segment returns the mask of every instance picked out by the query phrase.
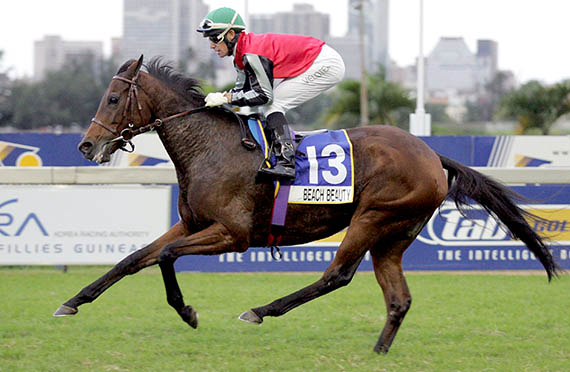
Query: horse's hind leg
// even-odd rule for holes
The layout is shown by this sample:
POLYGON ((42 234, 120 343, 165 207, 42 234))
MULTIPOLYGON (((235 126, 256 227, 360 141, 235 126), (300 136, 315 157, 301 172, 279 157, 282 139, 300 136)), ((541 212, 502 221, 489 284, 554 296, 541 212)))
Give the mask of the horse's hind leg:
POLYGON ((375 274, 378 282, 382 288, 387 310, 387 319, 378 341, 373 350, 378 353, 387 353, 405 316, 411 305, 411 296, 404 275, 401 264, 401 255, 386 255, 378 256, 371 254, 375 274))
POLYGON ((282 298, 278 299, 267 305, 249 310, 240 315, 239 319, 245 321, 252 323, 262 323, 264 316, 280 316, 298 306, 348 284, 352 279, 364 255, 372 245, 376 238, 376 234, 377 228, 371 224, 362 222, 353 222, 350 226, 344 239, 339 248, 333 261, 319 280, 308 286, 300 290, 282 298))
POLYGON ((94 301, 102 293, 112 285, 127 275, 133 274, 144 268, 155 264, 160 250, 168 243, 178 240, 187 234, 183 225, 179 222, 159 238, 147 246, 131 254, 122 260, 109 271, 101 277, 81 290, 78 294, 59 307, 53 315, 57 317, 62 316, 67 316, 76 314, 80 305, 94 301))
POLYGON ((370 250, 375 275, 378 282, 382 289, 387 310, 387 319, 378 341, 373 350, 378 353, 387 353, 405 316, 411 305, 411 295, 406 282, 402 267, 402 257, 404 252, 415 239, 429 220, 431 216, 427 216, 423 221, 418 222, 405 232, 397 238, 393 238, 391 242, 382 242, 370 250))
POLYGON ((415 239, 429 220, 429 216, 417 224, 398 239, 388 242, 383 242, 370 250, 375 275, 378 282, 382 289, 387 309, 387 317, 386 322, 378 341, 373 350, 378 353, 387 353, 405 316, 411 305, 411 295, 405 279, 402 267, 402 257, 404 252, 415 239))

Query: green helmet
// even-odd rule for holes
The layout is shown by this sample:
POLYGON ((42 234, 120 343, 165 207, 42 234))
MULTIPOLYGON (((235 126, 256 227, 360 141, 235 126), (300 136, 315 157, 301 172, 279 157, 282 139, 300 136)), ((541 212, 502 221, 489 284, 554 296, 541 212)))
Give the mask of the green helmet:
POLYGON ((222 41, 226 33, 230 30, 238 32, 245 30, 245 24, 241 16, 234 10, 230 8, 224 7, 213 10, 208 13, 201 23, 197 31, 203 33, 205 37, 217 37, 217 41, 222 41))

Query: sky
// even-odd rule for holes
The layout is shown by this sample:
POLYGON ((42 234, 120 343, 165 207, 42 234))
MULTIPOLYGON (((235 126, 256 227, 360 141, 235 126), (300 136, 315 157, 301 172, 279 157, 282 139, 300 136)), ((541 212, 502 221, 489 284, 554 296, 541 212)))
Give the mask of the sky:
MULTIPOLYGON (((476 53, 476 39, 492 39, 499 43, 499 69, 513 71, 520 82, 536 79, 549 84, 570 78, 570 0, 424 0, 424 13, 423 44, 424 54, 428 56, 441 37, 463 37, 471 51, 476 53)), ((122 36, 122 0, 99 0, 95 1, 75 0, 0 0, 0 50, 4 51, 0 71, 9 68, 11 77, 31 76, 33 72, 33 43, 47 35, 60 35, 64 40, 103 41, 106 53, 110 52, 110 38, 122 36)), ((389 50, 391 58, 402 66, 414 64, 419 51, 419 0, 391 0, 389 7, 389 50)), ((248 5, 249 14, 266 13, 291 10, 294 3, 308 3, 314 5, 315 9, 331 15, 331 35, 343 36, 347 29, 348 0, 249 0, 248 5)), ((245 0, 203 0, 212 7, 230 6, 245 15, 245 0)))

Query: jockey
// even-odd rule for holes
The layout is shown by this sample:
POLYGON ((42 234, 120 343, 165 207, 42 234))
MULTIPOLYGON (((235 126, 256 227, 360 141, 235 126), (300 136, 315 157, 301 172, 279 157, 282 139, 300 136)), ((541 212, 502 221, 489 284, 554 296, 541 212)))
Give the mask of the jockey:
POLYGON ((295 152, 287 122, 285 112, 315 97, 340 82, 344 75, 345 67, 341 56, 333 49, 320 40, 307 36, 269 33, 265 34, 246 33, 244 21, 236 11, 230 8, 219 8, 208 13, 197 30, 210 39, 210 47, 221 57, 234 56, 234 66, 237 72, 235 87, 228 92, 209 93, 205 98, 206 106, 216 106, 228 103, 238 106, 259 107, 266 118, 268 127, 271 131, 274 153, 278 161, 274 168, 262 168, 261 171, 279 178, 295 179, 295 152))

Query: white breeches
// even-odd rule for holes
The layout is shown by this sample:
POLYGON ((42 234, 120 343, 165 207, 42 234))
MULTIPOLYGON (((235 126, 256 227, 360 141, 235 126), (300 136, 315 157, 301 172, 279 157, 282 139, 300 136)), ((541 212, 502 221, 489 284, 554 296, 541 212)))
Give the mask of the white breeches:
POLYGON ((333 87, 343 79, 345 71, 345 66, 341 56, 332 48, 327 45, 323 45, 322 49, 310 68, 298 76, 284 79, 279 82, 275 81, 273 102, 263 106, 262 111, 266 116, 274 112, 285 112, 298 106, 317 96, 323 92, 333 87))

